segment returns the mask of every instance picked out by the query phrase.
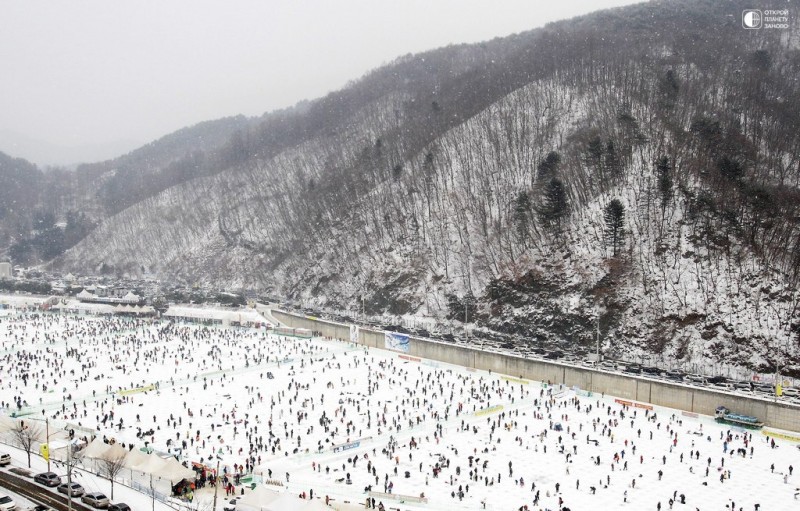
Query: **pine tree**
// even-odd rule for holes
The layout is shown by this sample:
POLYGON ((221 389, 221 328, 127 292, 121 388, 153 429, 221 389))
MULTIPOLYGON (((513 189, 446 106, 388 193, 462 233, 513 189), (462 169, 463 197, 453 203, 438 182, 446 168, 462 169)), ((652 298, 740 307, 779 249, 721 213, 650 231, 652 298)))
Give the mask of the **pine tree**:
POLYGON ((552 151, 538 164, 538 169, 537 180, 540 182, 548 182, 555 177, 560 161, 560 156, 556 151, 552 151))
POLYGON ((553 178, 544 186, 542 199, 543 203, 538 212, 543 223, 545 223, 556 226, 560 226, 561 220, 566 214, 568 210, 568 202, 564 185, 560 179, 553 178))
POLYGON ((531 203, 529 194, 523 190, 518 195, 514 203, 514 220, 518 235, 521 240, 526 240, 528 235, 528 222, 531 209, 531 203))
POLYGON ((673 185, 671 165, 667 156, 661 156, 656 162, 656 172, 658 180, 658 188, 660 196, 661 196, 662 208, 664 208, 671 198, 673 191, 672 189, 673 185))
POLYGON ((604 166, 607 174, 613 177, 618 177, 622 170, 622 163, 619 158, 613 141, 609 139, 606 146, 606 150, 604 166))
POLYGON ((623 244, 625 232, 624 228, 625 212, 624 206, 618 199, 614 199, 604 208, 605 236, 606 247, 611 246, 613 257, 616 257, 619 250, 623 244))

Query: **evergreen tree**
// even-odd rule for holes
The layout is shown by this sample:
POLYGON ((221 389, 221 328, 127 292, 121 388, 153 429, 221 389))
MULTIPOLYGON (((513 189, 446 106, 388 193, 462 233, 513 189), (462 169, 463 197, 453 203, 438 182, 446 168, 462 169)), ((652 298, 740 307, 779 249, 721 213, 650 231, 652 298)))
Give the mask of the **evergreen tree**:
POLYGON ((605 169, 608 174, 614 177, 618 177, 621 173, 622 169, 622 163, 617 152, 613 141, 609 139, 606 146, 605 162, 604 163, 605 169))
POLYGON ((544 186, 542 199, 543 203, 539 210, 540 217, 543 223, 559 226, 563 217, 565 216, 568 210, 568 202, 565 188, 561 180, 553 178, 544 186))
POLYGON ((616 257, 619 250, 623 244, 625 232, 624 228, 625 212, 624 206, 618 199, 614 199, 604 208, 605 236, 606 247, 611 246, 613 257, 616 257))
POLYGON ((540 182, 548 182, 555 177, 560 161, 560 156, 556 151, 552 151, 538 164, 538 169, 537 180, 540 182))
POLYGON ((673 185, 671 165, 667 156, 661 156, 656 162, 656 172, 658 180, 658 189, 661 197, 662 207, 663 209, 672 197, 673 190, 672 189, 673 185))
POLYGON ((596 170, 601 170, 602 159, 604 151, 603 145, 600 137, 595 137, 589 141, 587 148, 586 161, 588 166, 592 167, 596 170))
POLYGON ((518 195, 514 202, 514 219, 517 232, 521 240, 526 240, 528 232, 528 222, 531 209, 531 203, 529 194, 523 190, 518 195))
POLYGON ((722 156, 717 163, 718 170, 723 177, 729 181, 736 182, 740 180, 744 175, 744 171, 741 163, 738 161, 727 156, 722 156))

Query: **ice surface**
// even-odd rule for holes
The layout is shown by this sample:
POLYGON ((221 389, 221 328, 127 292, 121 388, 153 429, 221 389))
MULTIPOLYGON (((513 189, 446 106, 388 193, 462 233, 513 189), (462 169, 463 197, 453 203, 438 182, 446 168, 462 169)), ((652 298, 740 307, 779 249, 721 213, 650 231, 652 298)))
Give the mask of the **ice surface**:
MULTIPOLYGON (((539 382, 522 383, 511 378, 430 361, 401 359, 397 353, 318 338, 311 340, 279 338, 261 330, 209 328, 163 322, 139 323, 129 320, 12 314, 0 318, 3 364, 0 393, 6 412, 32 413, 31 418, 50 417, 53 425, 80 425, 121 442, 179 454, 180 459, 214 464, 218 452, 228 473, 251 457, 256 473, 279 481, 294 495, 313 490, 315 499, 329 495, 336 502, 364 502, 366 486, 383 493, 385 482, 392 482, 394 494, 427 497, 428 503, 402 503, 384 499, 387 509, 482 509, 559 509, 559 498, 568 509, 657 509, 669 510, 668 499, 684 494, 687 502, 672 509, 721 510, 732 504, 751 511, 758 502, 763 510, 792 508, 798 480, 787 472, 800 458, 796 443, 777 438, 774 450, 761 432, 745 432, 717 424, 709 417, 692 418, 667 408, 625 410, 610 397, 577 395, 572 389, 546 388, 539 382), (158 383, 158 389, 111 397, 109 393, 158 383), (334 447, 360 440, 356 448, 334 451, 334 447), (320 423, 323 412, 330 421, 326 430, 320 423), (17 411, 16 396, 28 403, 17 411), (175 450, 185 440, 188 445, 183 453, 175 450), (139 439, 136 431, 155 430, 139 439), (435 464, 445 465, 435 478, 435 464), (564 431, 552 430, 559 422, 564 431)), ((92 477, 93 487, 110 493, 107 482, 92 477)), ((208 501, 210 489, 203 489, 193 505, 208 501)))

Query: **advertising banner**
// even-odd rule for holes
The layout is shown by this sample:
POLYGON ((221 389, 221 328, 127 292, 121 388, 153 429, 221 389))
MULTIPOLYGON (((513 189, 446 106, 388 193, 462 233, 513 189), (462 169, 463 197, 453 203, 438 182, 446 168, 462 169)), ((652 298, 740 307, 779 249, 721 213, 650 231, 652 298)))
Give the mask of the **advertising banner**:
POLYGON ((404 353, 408 353, 409 349, 409 336, 406 334, 397 333, 393 332, 385 332, 385 348, 390 350, 403 352, 404 353))

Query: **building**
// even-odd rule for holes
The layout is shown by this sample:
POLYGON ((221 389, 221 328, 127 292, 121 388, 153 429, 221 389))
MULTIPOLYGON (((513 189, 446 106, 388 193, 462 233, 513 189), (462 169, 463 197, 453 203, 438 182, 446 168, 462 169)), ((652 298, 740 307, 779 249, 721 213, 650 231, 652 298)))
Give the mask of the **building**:
POLYGON ((0 262, 0 279, 12 279, 12 267, 11 263, 7 262, 0 262))

